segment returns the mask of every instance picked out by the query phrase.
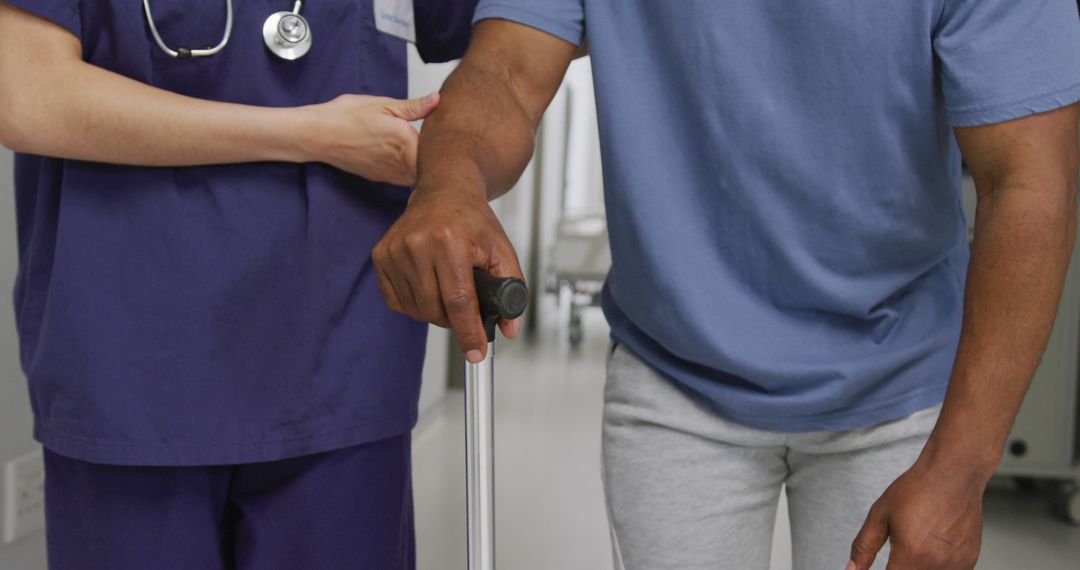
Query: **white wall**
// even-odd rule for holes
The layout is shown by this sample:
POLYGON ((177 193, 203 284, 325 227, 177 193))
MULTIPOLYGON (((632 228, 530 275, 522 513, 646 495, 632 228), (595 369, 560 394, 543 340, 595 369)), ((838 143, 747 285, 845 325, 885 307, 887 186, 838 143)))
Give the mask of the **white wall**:
MULTIPOLYGON (((12 290, 17 270, 17 256, 12 165, 12 154, 0 146, 0 464, 35 449, 36 445, 32 438, 31 416, 25 381, 19 364, 17 338, 13 311, 12 290)), ((43 540, 40 533, 9 545, 0 547, 0 570, 33 570, 44 567, 43 540)))
POLYGON ((12 186, 12 154, 6 150, 0 148, 0 458, 8 458, 32 450, 30 416, 25 384, 19 364, 11 293, 17 270, 17 256, 14 208, 14 194, 12 186))

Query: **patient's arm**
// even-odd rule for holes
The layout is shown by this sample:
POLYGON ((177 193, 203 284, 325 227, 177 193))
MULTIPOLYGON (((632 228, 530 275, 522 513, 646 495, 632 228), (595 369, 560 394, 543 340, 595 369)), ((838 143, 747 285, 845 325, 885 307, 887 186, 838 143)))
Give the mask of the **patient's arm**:
MULTIPOLYGON (((418 187, 405 214, 373 250, 382 293, 391 308, 414 318, 453 328, 469 360, 480 361, 487 346, 473 287, 473 267, 478 267, 498 276, 523 276, 515 251, 487 202, 511 189, 532 156, 536 127, 555 94, 578 47, 541 31, 499 19, 480 22, 463 62, 444 85, 442 106, 428 118, 421 137, 418 187)), ((516 336, 518 323, 501 323, 504 334, 516 336)))
POLYGON ((946 400, 933 434, 915 465, 877 501, 853 546, 852 557, 858 570, 868 569, 887 538, 892 545, 889 568, 973 568, 980 550, 983 492, 1000 461, 1010 431, 1051 334, 1075 240, 1077 223, 1078 119, 1078 106, 1073 106, 1000 124, 957 129, 956 134, 965 158, 972 171, 979 196, 971 263, 968 274, 962 334, 946 400))

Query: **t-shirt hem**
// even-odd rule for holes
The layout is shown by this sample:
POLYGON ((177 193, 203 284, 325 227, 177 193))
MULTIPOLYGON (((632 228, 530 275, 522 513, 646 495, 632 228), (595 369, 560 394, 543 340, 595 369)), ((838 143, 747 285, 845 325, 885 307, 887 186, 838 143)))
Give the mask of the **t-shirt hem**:
POLYGON ((283 439, 249 443, 183 444, 117 443, 100 441, 59 433, 35 421, 34 436, 45 447, 56 454, 86 462, 112 465, 181 467, 186 466, 229 465, 275 461, 327 452, 399 436, 412 430, 417 422, 418 414, 413 412, 389 419, 382 418, 328 431, 283 439))
POLYGON ((66 29, 77 37, 81 38, 81 19, 73 2, 63 3, 56 0, 5 0, 11 5, 48 20, 66 29))
MULTIPOLYGON (((702 402, 712 411, 725 419, 749 428, 780 433, 841 432, 870 427, 903 419, 921 411, 941 405, 944 401, 949 382, 933 385, 885 402, 877 402, 872 406, 850 410, 839 413, 804 416, 785 416, 772 419, 758 415, 739 414, 708 400, 702 402)), ((673 380, 681 388, 692 392, 692 389, 673 380)))
POLYGON ((889 400, 866 399, 861 406, 857 405, 836 412, 820 414, 811 413, 807 414, 795 413, 795 408, 807 408, 780 401, 764 410, 749 414, 739 413, 696 390, 690 382, 681 380, 650 360, 649 351, 639 349, 641 336, 648 342, 655 342, 642 333, 636 332, 636 328, 620 310, 611 295, 610 287, 605 287, 602 297, 602 304, 611 329, 611 339, 616 343, 626 346, 642 363, 651 368, 700 405, 727 420, 750 428, 777 433, 842 432, 879 425, 905 418, 913 414, 941 404, 944 400, 949 383, 948 379, 928 386, 921 385, 889 400))
POLYGON ((1072 82, 1034 95, 983 104, 946 109, 949 122, 953 127, 967 127, 999 123, 1059 109, 1080 101, 1080 78, 1072 82))
POLYGON ((584 29, 559 22, 539 13, 517 6, 502 5, 497 3, 488 3, 478 8, 474 16, 474 24, 486 19, 501 19, 516 22, 539 30, 548 33, 575 45, 580 46, 584 40, 584 29))
POLYGON ((879 425, 905 418, 913 414, 942 404, 949 384, 948 380, 929 386, 925 386, 886 401, 874 400, 868 405, 855 407, 838 412, 823 414, 809 414, 785 413, 781 404, 774 410, 747 414, 739 413, 700 393, 692 386, 648 363, 634 347, 637 342, 624 340, 613 321, 611 337, 615 343, 624 345, 640 359, 692 399, 710 411, 727 420, 749 428, 778 433, 842 432, 879 425))

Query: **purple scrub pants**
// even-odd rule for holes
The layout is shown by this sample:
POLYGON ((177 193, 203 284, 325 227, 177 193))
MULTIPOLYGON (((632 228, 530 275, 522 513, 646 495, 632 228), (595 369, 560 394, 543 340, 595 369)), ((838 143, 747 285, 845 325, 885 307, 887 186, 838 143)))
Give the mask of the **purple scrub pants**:
POLYGON ((415 565, 409 434, 323 454, 265 463, 203 467, 132 467, 91 464, 46 451, 46 501, 48 556, 51 570, 338 570, 414 570, 415 565))

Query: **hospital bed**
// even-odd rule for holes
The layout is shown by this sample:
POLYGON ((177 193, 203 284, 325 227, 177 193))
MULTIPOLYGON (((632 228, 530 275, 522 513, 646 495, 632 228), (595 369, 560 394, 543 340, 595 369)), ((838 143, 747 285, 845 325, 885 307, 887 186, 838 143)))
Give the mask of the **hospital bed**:
POLYGON ((572 346, 579 346, 584 337, 581 312, 584 308, 598 306, 603 285, 611 265, 611 259, 606 220, 603 214, 562 217, 558 223, 554 245, 550 252, 550 272, 547 284, 547 291, 558 295, 559 305, 569 304, 569 339, 572 346))

